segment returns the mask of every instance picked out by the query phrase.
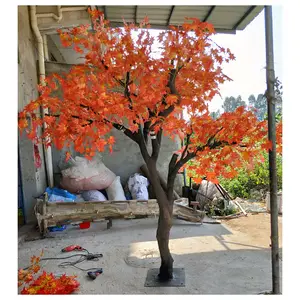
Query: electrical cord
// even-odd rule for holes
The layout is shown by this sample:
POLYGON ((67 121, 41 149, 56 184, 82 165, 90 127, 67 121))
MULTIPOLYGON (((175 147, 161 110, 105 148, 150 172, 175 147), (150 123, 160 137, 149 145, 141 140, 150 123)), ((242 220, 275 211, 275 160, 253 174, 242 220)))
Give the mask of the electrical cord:
MULTIPOLYGON (((65 267, 72 266, 82 271, 86 271, 99 270, 99 268, 95 268, 83 269, 77 266, 77 264, 87 260, 88 261, 99 261, 99 258, 103 257, 103 254, 95 254, 91 253, 87 250, 86 249, 82 249, 82 251, 86 251, 87 252, 86 254, 80 253, 81 254, 76 254, 65 257, 57 257, 41 258, 40 261, 57 260, 63 260, 68 259, 74 257, 79 257, 78 259, 74 261, 70 261, 62 262, 62 263, 57 266, 59 267, 65 267)), ((22 270, 25 270, 29 268, 30 266, 27 267, 22 270)))

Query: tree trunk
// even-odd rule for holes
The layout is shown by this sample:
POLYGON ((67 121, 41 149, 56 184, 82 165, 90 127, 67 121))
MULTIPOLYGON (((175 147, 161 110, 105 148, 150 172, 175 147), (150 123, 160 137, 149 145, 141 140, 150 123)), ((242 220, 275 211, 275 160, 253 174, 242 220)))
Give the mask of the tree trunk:
POLYGON ((158 275, 160 281, 165 281, 170 280, 173 276, 173 259, 170 252, 169 247, 169 241, 170 231, 172 226, 173 212, 173 194, 171 194, 171 199, 168 199, 166 194, 160 183, 158 172, 156 168, 156 163, 152 161, 147 163, 147 167, 149 171, 151 184, 153 185, 159 207, 159 215, 157 232, 156 236, 158 243, 160 253, 161 261, 160 271, 158 275))
POLYGON ((165 281, 170 280, 173 276, 173 259, 170 252, 169 247, 169 240, 170 232, 172 225, 172 208, 167 207, 162 210, 160 209, 157 232, 156 236, 158 243, 160 253, 161 261, 160 271, 158 276, 161 281, 165 281))

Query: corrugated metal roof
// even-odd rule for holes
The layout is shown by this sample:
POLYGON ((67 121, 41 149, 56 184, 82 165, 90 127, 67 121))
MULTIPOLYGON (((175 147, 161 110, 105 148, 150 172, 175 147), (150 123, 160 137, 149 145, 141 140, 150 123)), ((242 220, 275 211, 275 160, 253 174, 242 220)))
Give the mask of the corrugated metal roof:
POLYGON ((242 30, 263 10, 263 6, 199 6, 183 6, 179 5, 169 6, 131 6, 128 5, 124 6, 96 6, 98 10, 103 11, 105 15, 106 19, 110 20, 112 26, 122 26, 123 22, 123 18, 127 22, 139 23, 147 15, 152 29, 167 29, 169 25, 179 25, 184 22, 185 17, 194 17, 198 18, 202 21, 206 21, 213 24, 217 32, 222 33, 234 33, 238 30, 242 30))

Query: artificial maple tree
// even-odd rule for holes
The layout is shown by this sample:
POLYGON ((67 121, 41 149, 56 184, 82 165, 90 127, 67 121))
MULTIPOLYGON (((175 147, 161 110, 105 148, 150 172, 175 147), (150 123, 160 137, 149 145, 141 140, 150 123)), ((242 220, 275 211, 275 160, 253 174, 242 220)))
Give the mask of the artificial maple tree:
POLYGON ((179 27, 170 26, 170 30, 162 31, 155 39, 150 33, 147 17, 139 26, 125 23, 123 28, 112 28, 99 11, 90 11, 93 27, 92 31, 85 25, 59 32, 63 46, 72 47, 86 58, 84 64, 73 66, 68 73, 50 75, 39 88, 40 96, 25 107, 19 115, 19 128, 27 130, 29 137, 36 143, 41 142, 49 146, 53 143, 58 149, 74 145, 74 150, 90 158, 98 151, 103 152, 107 146, 112 151, 115 140, 110 133, 113 128, 121 131, 138 145, 149 171, 151 181, 160 209, 157 232, 157 239, 161 257, 160 280, 169 280, 173 275, 173 260, 169 248, 169 237, 172 221, 174 180, 179 171, 190 160, 196 162, 189 167, 199 176, 193 179, 199 182, 205 175, 211 182, 217 182, 218 176, 231 177, 235 175, 235 169, 244 163, 250 163, 257 155, 262 147, 269 148, 270 144, 267 140, 266 122, 259 122, 253 113, 240 106, 236 111, 224 113, 215 120, 211 118, 208 109, 208 104, 219 92, 219 85, 231 79, 222 72, 222 65, 236 58, 230 51, 214 43, 211 38, 215 32, 212 25, 194 18, 189 18, 179 27), (167 192, 161 186, 157 169, 157 163, 163 134, 173 138, 178 136, 184 141, 183 148, 172 154, 168 169, 167 192), (39 107, 50 110, 42 119, 36 112, 39 107), (38 136, 37 129, 44 121, 46 125, 42 136, 38 136), (184 109, 188 119, 180 118, 184 109))

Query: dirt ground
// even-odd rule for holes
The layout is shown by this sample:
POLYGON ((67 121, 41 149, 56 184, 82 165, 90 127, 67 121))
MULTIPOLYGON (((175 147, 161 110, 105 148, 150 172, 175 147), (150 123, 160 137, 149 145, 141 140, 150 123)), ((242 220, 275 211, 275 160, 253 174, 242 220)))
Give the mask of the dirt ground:
MULTIPOLYGON (((222 223, 229 227, 232 231, 241 233, 246 234, 250 242, 256 245, 264 247, 268 247, 270 243, 270 237, 271 233, 270 226, 270 213, 260 213, 258 214, 250 214, 246 217, 242 217, 235 219, 227 220, 223 220, 222 223)), ((279 247, 282 248, 282 218, 280 215, 278 219, 279 243, 279 247)))
POLYGON ((160 260, 155 234, 156 235, 157 218, 152 218, 136 220, 115 220, 111 229, 107 230, 105 222, 92 223, 89 230, 81 230, 73 226, 62 232, 53 233, 53 238, 28 242, 19 240, 19 250, 18 255, 19 269, 27 266, 32 255, 39 255, 40 251, 44 249, 44 257, 62 257, 61 249, 69 245, 75 244, 80 245, 93 253, 103 253, 103 258, 96 262, 81 262, 80 267, 85 269, 93 267, 102 267, 104 272, 93 281, 89 280, 85 272, 78 270, 73 267, 62 268, 58 267, 59 261, 51 260, 42 262, 42 266, 46 271, 60 274, 77 275, 81 286, 76 294, 238 294, 257 294, 261 292, 271 290, 271 253, 269 245, 270 241, 270 219, 268 214, 249 215, 249 216, 222 222, 222 224, 195 224, 175 219, 171 232, 170 241, 170 248, 174 261, 174 268, 185 268, 185 286, 179 287, 144 287, 147 272, 151 268, 159 268, 160 260))

